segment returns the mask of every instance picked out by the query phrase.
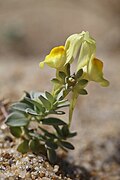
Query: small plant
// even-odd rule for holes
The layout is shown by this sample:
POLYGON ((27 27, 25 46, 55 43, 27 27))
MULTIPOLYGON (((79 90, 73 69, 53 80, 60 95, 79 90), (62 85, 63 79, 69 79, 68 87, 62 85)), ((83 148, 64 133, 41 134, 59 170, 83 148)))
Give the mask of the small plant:
POLYGON ((18 102, 12 104, 10 109, 10 113, 6 120, 6 124, 10 127, 10 133, 17 138, 21 138, 22 142, 18 147, 18 151, 25 153, 29 151, 36 153, 41 153, 46 154, 50 162, 54 163, 56 160, 56 151, 59 147, 65 151, 74 149, 74 146, 69 142, 69 138, 76 136, 77 132, 71 132, 70 129, 72 118, 73 112, 79 95, 86 95, 87 93, 86 87, 90 81, 94 81, 105 87, 109 85, 109 82, 103 78, 103 74, 102 70, 103 68, 103 64, 100 60, 95 57, 96 48, 96 44, 94 39, 90 37, 89 32, 83 32, 79 34, 74 34, 69 37, 68 38, 65 43, 65 46, 56 47, 52 49, 49 55, 47 55, 44 61, 40 63, 40 67, 43 68, 45 63, 52 68, 56 69, 56 76, 52 79, 53 87, 52 92, 47 92, 43 93, 39 92, 30 92, 32 93, 25 92, 25 96, 18 102), (66 113, 62 109, 69 106, 69 115, 68 122, 56 117, 62 115, 66 113), (77 66, 75 72, 71 73, 71 67, 74 60, 77 60, 77 66), (70 102, 66 99, 69 93, 71 95, 70 102))

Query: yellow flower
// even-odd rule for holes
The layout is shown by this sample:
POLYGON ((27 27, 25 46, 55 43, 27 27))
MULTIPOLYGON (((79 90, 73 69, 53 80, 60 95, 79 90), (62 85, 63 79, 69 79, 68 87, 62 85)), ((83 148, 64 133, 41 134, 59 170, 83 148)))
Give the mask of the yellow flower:
POLYGON ((85 77, 90 81, 94 81, 100 83, 101 86, 108 86, 109 84, 109 82, 103 78, 103 73, 102 71, 103 67, 103 63, 99 60, 95 58, 96 47, 96 43, 94 39, 91 36, 90 38, 89 32, 83 32, 79 34, 74 34, 67 38, 65 45, 66 54, 67 58, 66 63, 70 63, 75 59, 78 57, 77 66, 77 71, 80 71, 78 70, 83 69, 85 77))
POLYGON ((40 62, 40 67, 43 68, 45 63, 49 66, 58 70, 62 68, 65 64, 66 60, 66 54, 64 46, 60 46, 53 48, 50 52, 50 54, 46 56, 43 62, 40 62))
POLYGON ((87 69, 88 79, 92 81, 94 81, 100 83, 100 85, 105 87, 109 85, 109 81, 107 81, 107 80, 103 78, 103 71, 102 73, 103 67, 103 62, 96 58, 92 58, 89 63, 87 69))
POLYGON ((66 40, 65 47, 67 59, 66 63, 71 63, 78 55, 78 63, 77 70, 78 70, 87 63, 92 54, 95 53, 96 49, 96 44, 94 39, 93 39, 89 36, 89 32, 86 32, 82 31, 82 33, 78 34, 74 34, 67 38, 69 39, 66 40))

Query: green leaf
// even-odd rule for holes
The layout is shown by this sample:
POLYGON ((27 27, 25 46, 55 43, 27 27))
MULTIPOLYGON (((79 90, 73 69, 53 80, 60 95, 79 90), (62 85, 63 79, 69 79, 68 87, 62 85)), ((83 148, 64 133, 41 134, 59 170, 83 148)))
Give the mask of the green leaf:
POLYGON ((39 98, 41 102, 42 102, 46 109, 47 108, 49 111, 51 108, 51 103, 45 98, 41 95, 39 98))
POLYGON ((71 132, 73 133, 69 133, 69 136, 68 134, 67 138, 71 138, 77 135, 77 132, 71 132))
POLYGON ((83 74, 83 70, 81 69, 76 73, 76 77, 75 75, 76 79, 82 78, 81 77, 83 74))
POLYGON ((43 135, 33 132, 29 132, 29 135, 32 137, 37 139, 41 141, 45 141, 46 139, 43 135))
POLYGON ((52 112, 51 110, 49 114, 55 114, 62 115, 66 113, 63 111, 57 111, 53 110, 52 112))
POLYGON ((57 158, 55 150, 51 149, 47 149, 47 156, 49 161, 54 164, 56 162, 57 158))
POLYGON ((66 64, 67 76, 70 76, 70 63, 68 63, 66 64))
POLYGON ((56 139, 57 138, 55 134, 51 133, 39 126, 39 128, 43 133, 44 131, 45 136, 49 137, 53 139, 56 139))
POLYGON ((56 111, 55 110, 56 114, 60 115, 64 115, 66 113, 63 111, 56 111))
POLYGON ((10 131, 13 136, 17 138, 20 138, 22 133, 22 131, 21 127, 10 127, 10 131))
POLYGON ((88 94, 86 90, 84 89, 80 89, 79 88, 78 93, 82 95, 87 95, 88 94))
POLYGON ((45 146, 41 144, 40 143, 38 139, 34 139, 29 142, 29 146, 32 151, 33 152, 38 154, 41 153, 44 155, 46 155, 46 153, 45 146))
POLYGON ((31 99, 31 97, 29 93, 27 92, 25 92, 26 96, 21 99, 20 102, 21 103, 23 103, 27 105, 33 109, 34 108, 33 104, 29 101, 27 100, 31 99))
POLYGON ((62 145, 63 146, 68 149, 74 150, 74 146, 70 143, 66 141, 60 141, 60 142, 62 145))
POLYGON ((29 142, 29 146, 32 151, 33 152, 39 153, 38 152, 40 151, 40 148, 39 144, 40 146, 39 141, 38 139, 33 139, 29 142))
POLYGON ((50 102, 52 105, 54 103, 55 99, 50 93, 46 91, 45 94, 47 98, 50 102))
POLYGON ((29 101, 27 100, 31 98, 25 97, 23 97, 25 98, 21 100, 20 103, 23 103, 27 105, 32 109, 34 109, 34 105, 29 101))
POLYGON ((9 126, 15 127, 26 126, 28 123, 28 119, 22 114, 17 112, 13 112, 15 113, 12 113, 8 116, 6 120, 6 124, 9 126))
POLYGON ((61 98, 65 97, 70 93, 71 89, 70 86, 68 89, 68 86, 70 85, 66 84, 66 88, 67 89, 63 90, 63 97, 61 98))
POLYGON ((80 81, 79 79, 78 86, 83 86, 87 84, 88 82, 89 81, 85 79, 81 79, 80 81))
POLYGON ((50 139, 48 140, 47 140, 45 144, 47 148, 53 149, 57 149, 58 147, 58 145, 50 139))
POLYGON ((57 107, 55 108, 57 109, 70 106, 70 103, 69 102, 65 102, 61 104, 58 103, 57 107))
POLYGON ((57 126, 61 125, 65 125, 67 124, 63 121, 57 118, 50 117, 50 118, 43 119, 39 122, 42 122, 42 124, 49 125, 57 125, 57 126))
POLYGON ((57 103, 54 104, 55 109, 63 108, 64 107, 68 107, 70 104, 68 100, 58 100, 57 103))
POLYGON ((28 104, 20 102, 16 102, 18 103, 14 103, 11 107, 13 107, 11 108, 18 111, 25 112, 27 108, 31 108, 30 107, 28 104))
POLYGON ((51 81, 52 83, 57 84, 61 84, 61 83, 57 78, 53 78, 51 81))
POLYGON ((64 81, 65 81, 66 75, 64 72, 60 71, 59 72, 59 77, 64 81))
POLYGON ((58 105, 62 104, 63 105, 67 102, 68 104, 68 100, 67 99, 63 100, 58 100, 57 104, 58 102, 58 105))
POLYGON ((66 126, 63 126, 61 130, 64 138, 71 138, 77 135, 77 133, 75 132, 70 132, 68 125, 64 125, 66 126))
POLYGON ((45 111, 45 109, 40 102, 33 100, 29 98, 25 98, 26 101, 32 104, 34 108, 31 109, 34 109, 35 107, 39 110, 37 111, 44 113, 45 111))
POLYGON ((39 99, 39 96, 45 94, 41 92, 37 92, 31 91, 30 94, 30 96, 32 100, 36 100, 39 99))
POLYGON ((41 116, 42 114, 43 113, 39 114, 37 113, 33 110, 29 108, 27 108, 25 112, 28 114, 36 116, 41 116))
POLYGON ((17 150, 22 153, 23 153, 23 154, 28 152, 29 150, 29 144, 28 146, 29 142, 28 140, 24 140, 18 147, 17 150))
POLYGON ((63 136, 61 128, 58 126, 54 125, 53 127, 54 127, 56 131, 58 136, 63 138, 63 136))
POLYGON ((68 125, 64 126, 62 128, 62 133, 64 137, 67 137, 69 134, 69 130, 68 125))
MULTIPOLYGON (((62 85, 60 88, 55 91, 55 95, 57 96, 61 96, 60 95, 64 87, 62 85)), ((59 98, 58 97, 58 99, 59 99, 59 98)))
POLYGON ((31 96, 29 95, 31 94, 26 91, 24 91, 25 95, 25 97, 26 97, 30 98, 31 96))

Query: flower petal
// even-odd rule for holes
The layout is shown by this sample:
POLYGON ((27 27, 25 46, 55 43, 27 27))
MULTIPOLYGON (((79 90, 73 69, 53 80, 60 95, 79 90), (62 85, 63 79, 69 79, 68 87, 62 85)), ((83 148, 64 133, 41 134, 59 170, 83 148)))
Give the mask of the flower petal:
POLYGON ((44 68, 44 62, 40 62, 39 64, 40 68, 44 68))
POLYGON ((66 53, 64 47, 65 46, 59 46, 54 48, 50 51, 50 55, 49 53, 45 58, 44 61, 40 63, 40 67, 43 68, 44 67, 44 63, 45 63, 49 66, 56 69, 59 69, 64 66, 64 65, 66 61, 66 53))
POLYGON ((78 70, 84 67, 84 66, 88 65, 89 62, 92 56, 94 56, 94 55, 96 51, 96 44, 94 40, 90 37, 89 32, 86 32, 84 35, 84 37, 81 47, 78 59, 77 67, 77 71, 80 71, 78 70))
POLYGON ((88 68, 88 74, 89 80, 90 80, 100 83, 100 85, 105 87, 109 85, 109 81, 107 81, 107 80, 103 78, 103 71, 102 73, 103 67, 103 62, 96 58, 92 58, 89 63, 88 68))
POLYGON ((92 55, 95 54, 96 48, 96 44, 94 39, 90 37, 89 32, 85 32, 83 31, 82 33, 78 34, 74 34, 72 35, 66 40, 65 47, 67 57, 66 64, 68 63, 72 63, 72 62, 77 56, 79 54, 77 66, 77 71, 78 71, 86 65, 88 64, 89 60, 90 60, 92 55))
POLYGON ((69 39, 66 40, 65 47, 67 58, 66 65, 68 63, 72 63, 72 62, 76 57, 79 49, 81 45, 83 36, 83 32, 79 34, 74 34, 67 38, 69 39))

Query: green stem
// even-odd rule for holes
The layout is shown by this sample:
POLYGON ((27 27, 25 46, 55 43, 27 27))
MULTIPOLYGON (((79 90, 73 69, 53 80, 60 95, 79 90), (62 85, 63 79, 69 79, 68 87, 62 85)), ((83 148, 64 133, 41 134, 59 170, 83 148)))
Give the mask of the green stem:
POLYGON ((69 112, 69 125, 68 123, 69 127, 70 127, 72 119, 74 109, 77 101, 78 95, 79 94, 75 91, 73 91, 73 95, 70 103, 69 112))

